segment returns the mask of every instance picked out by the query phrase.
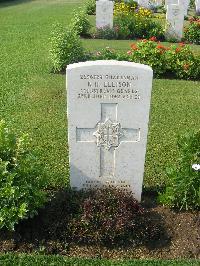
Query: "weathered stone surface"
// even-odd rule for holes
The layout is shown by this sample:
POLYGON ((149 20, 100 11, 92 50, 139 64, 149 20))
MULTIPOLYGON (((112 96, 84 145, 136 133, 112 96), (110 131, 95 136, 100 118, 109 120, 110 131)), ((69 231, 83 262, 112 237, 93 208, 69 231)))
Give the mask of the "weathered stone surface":
POLYGON ((179 4, 179 0, 165 0, 165 6, 167 9, 167 5, 175 4, 179 4))
POLYGON ((150 3, 149 0, 138 0, 138 4, 143 7, 148 8, 150 7, 150 3))
POLYGON ((182 40, 181 39, 183 35, 184 13, 184 9, 182 5, 170 4, 171 5, 167 5, 166 22, 166 37, 169 38, 173 38, 178 40, 182 40))
POLYGON ((67 67, 68 120, 68 131, 69 147, 70 169, 70 182, 72 187, 78 189, 113 185, 128 190, 132 190, 136 198, 140 201, 141 197, 146 147, 148 127, 150 102, 152 85, 152 69, 148 66, 129 62, 109 61, 102 61, 98 61, 73 64, 67 67))
POLYGON ((112 28, 113 26, 113 11, 114 5, 112 1, 104 0, 100 0, 96 2, 96 28, 103 28, 107 27, 112 28))
POLYGON ((200 15, 200 0, 195 0, 195 6, 196 14, 199 15, 200 15))

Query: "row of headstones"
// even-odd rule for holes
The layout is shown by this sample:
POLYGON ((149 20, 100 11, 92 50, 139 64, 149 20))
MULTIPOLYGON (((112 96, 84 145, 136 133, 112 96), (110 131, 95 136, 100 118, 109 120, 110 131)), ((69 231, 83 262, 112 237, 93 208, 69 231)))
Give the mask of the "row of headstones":
MULTIPOLYGON (((154 6, 156 7, 161 6, 164 1, 160 0, 136 0, 137 3, 141 6, 145 7, 146 8, 150 8, 148 7, 154 6)), ((184 14, 186 17, 190 3, 190 0, 165 0, 165 7, 170 4, 179 4, 179 1, 183 6, 184 10, 184 14)), ((199 13, 200 11, 200 0, 195 0, 196 13, 199 13)))
MULTIPOLYGON (((70 171, 70 183, 72 188, 77 189, 87 189, 96 187, 115 186, 125 190, 131 190, 137 200, 141 200, 143 178, 147 137, 151 94, 153 73, 152 69, 148 66, 130 62, 110 61, 99 61, 79 63, 67 66, 68 118, 68 128, 70 171)), ((178 10, 178 5, 168 5, 168 13, 178 10)))
MULTIPOLYGON (((190 0, 166 0, 165 2, 165 6, 167 10, 166 17, 166 37, 169 38, 173 38, 179 40, 181 40, 183 33, 184 16, 186 16, 189 8, 190 0)), ((112 28, 113 26, 113 1, 101 0, 96 2, 96 27, 99 28, 109 27, 112 28)), ((137 0, 138 4, 145 7, 149 7, 149 0, 137 0)), ((196 12, 200 12, 200 0, 196 0, 195 2, 196 6, 196 12)), ((163 4, 161 0, 156 0, 157 5, 163 4)))

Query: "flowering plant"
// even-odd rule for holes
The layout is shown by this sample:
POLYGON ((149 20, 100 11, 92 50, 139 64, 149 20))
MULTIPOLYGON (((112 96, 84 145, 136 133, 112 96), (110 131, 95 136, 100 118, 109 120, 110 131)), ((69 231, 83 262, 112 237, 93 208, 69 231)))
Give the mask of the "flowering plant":
POLYGON ((98 59, 111 59, 131 61, 149 65, 153 68, 154 74, 157 77, 161 76, 168 75, 181 79, 198 79, 200 76, 200 59, 196 56, 192 52, 189 46, 183 43, 179 43, 177 47, 177 45, 166 46, 157 41, 157 37, 153 36, 149 39, 143 39, 137 42, 132 44, 130 49, 125 53, 113 50, 109 48, 101 51, 93 55, 93 60, 98 59))
POLYGON ((154 71, 154 75, 159 76, 165 73, 166 71, 166 67, 165 60, 166 62, 165 55, 165 51, 167 48, 160 44, 155 41, 157 40, 155 36, 153 36, 148 40, 144 39, 134 44, 131 45, 131 50, 129 54, 130 56, 130 61, 146 64, 152 67, 154 71))
POLYGON ((170 49, 166 52, 166 59, 167 67, 169 71, 174 72, 175 77, 179 78, 188 79, 194 79, 198 78, 200 74, 200 70, 199 63, 200 62, 199 58, 194 55, 191 50, 189 46, 184 44, 185 43, 179 43, 178 47, 175 45, 171 45, 170 49))
POLYGON ((139 8, 135 9, 135 16, 145 17, 150 18, 152 17, 152 11, 149 9, 145 8, 141 6, 139 8))
POLYGON ((125 2, 115 3, 114 8, 114 15, 116 16, 121 14, 126 15, 138 16, 142 17, 146 17, 151 18, 152 16, 152 11, 149 9, 145 8, 141 6, 138 6, 137 2, 133 1, 131 2, 125 2))
POLYGON ((125 2, 121 1, 123 2, 116 2, 114 6, 114 15, 124 14, 127 15, 132 14, 133 16, 134 12, 138 6, 137 2, 134 1, 130 2, 125 2))
POLYGON ((115 17, 114 22, 114 26, 118 26, 118 39, 125 39, 125 37, 129 39, 138 38, 149 38, 153 36, 157 36, 156 37, 161 40, 164 39, 164 30, 160 24, 153 20, 153 19, 134 15, 136 16, 120 14, 116 16, 115 17))
POLYGON ((193 164, 192 167, 192 169, 196 170, 194 171, 199 171, 200 169, 200 164, 193 164))
POLYGON ((194 17, 189 20, 190 22, 189 26, 185 29, 184 34, 185 40, 191 43, 198 44, 200 44, 200 19, 198 17, 194 17))

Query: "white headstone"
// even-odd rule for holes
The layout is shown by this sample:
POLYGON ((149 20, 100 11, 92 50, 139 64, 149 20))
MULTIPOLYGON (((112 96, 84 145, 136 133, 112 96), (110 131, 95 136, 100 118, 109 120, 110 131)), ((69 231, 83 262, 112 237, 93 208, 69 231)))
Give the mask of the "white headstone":
POLYGON ((163 4, 162 0, 156 0, 156 5, 158 6, 162 6, 162 2, 163 4))
POLYGON ((114 6, 113 1, 101 0, 100 0, 96 2, 96 28, 102 28, 106 27, 113 28, 113 10, 114 6))
POLYGON ((187 16, 190 2, 190 0, 179 0, 179 5, 183 5, 184 11, 184 16, 187 16))
POLYGON ((99 60, 69 65, 67 69, 68 114, 68 137, 69 143, 70 177, 71 187, 78 189, 107 186, 115 186, 123 189, 132 191, 136 199, 141 200, 144 167, 148 127, 149 114, 153 71, 149 66, 128 62, 121 62, 112 60, 104 61, 99 60))
POLYGON ((166 9, 168 5, 177 4, 179 4, 179 0, 165 0, 165 7, 166 9))
POLYGON ((200 15, 200 0, 196 0, 195 3, 196 14, 200 15))
POLYGON ((172 4, 167 6, 166 21, 166 37, 169 38, 173 38, 180 41, 183 35, 183 29, 184 17, 184 13, 183 6, 179 5, 172 4))
POLYGON ((150 5, 149 3, 150 7, 157 7, 162 6, 162 0, 151 0, 149 1, 150 5))
POLYGON ((138 0, 138 5, 141 6, 145 8, 149 8, 150 7, 150 3, 149 0, 138 0))

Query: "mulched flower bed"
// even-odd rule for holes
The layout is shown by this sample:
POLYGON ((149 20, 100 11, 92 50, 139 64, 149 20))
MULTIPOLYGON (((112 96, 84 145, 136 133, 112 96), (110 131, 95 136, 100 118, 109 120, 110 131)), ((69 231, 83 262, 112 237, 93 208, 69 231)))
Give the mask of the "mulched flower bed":
POLYGON ((148 233, 140 244, 134 244, 130 245, 106 247, 101 245, 82 245, 69 240, 65 233, 68 216, 66 205, 66 200, 65 191, 60 191, 51 196, 51 201, 46 205, 44 209, 40 210, 38 215, 31 219, 25 220, 18 225, 15 232, 0 231, 0 254, 8 251, 29 253, 36 252, 43 254, 59 254, 74 257, 109 258, 119 259, 120 258, 148 258, 170 259, 181 258, 193 258, 200 259, 200 211, 188 212, 177 211, 158 205, 155 200, 157 196, 153 193, 144 193, 142 203, 145 217, 144 223, 140 225, 141 229, 146 227, 148 233))

